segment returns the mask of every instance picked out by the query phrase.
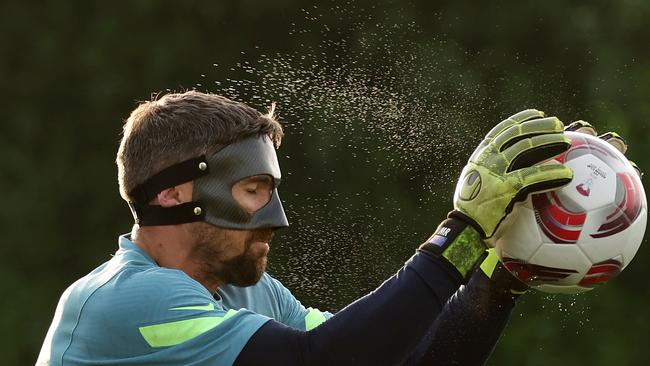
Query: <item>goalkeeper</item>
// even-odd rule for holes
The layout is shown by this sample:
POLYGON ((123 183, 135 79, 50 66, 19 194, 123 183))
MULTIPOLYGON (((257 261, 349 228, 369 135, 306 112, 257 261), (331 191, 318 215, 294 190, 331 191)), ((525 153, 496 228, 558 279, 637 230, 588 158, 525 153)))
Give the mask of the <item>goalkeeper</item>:
POLYGON ((517 290, 525 290, 490 256, 486 259, 484 239, 491 236, 517 200, 523 200, 529 193, 558 188, 571 180, 572 172, 562 164, 535 166, 569 148, 560 120, 529 109, 506 119, 491 130, 470 159, 461 176, 454 197, 454 211, 394 276, 386 280, 380 287, 335 314, 305 307, 279 282, 265 272, 269 244, 276 229, 289 226, 277 190, 281 175, 275 151, 282 139, 282 129, 271 111, 266 116, 247 106, 216 95, 193 92, 170 94, 138 106, 127 120, 117 158, 120 190, 136 221, 131 233, 119 237, 119 248, 111 259, 69 287, 62 296, 38 358, 38 365, 337 365, 480 364, 488 357, 513 307, 517 290), (476 336, 465 339, 442 335, 440 330, 459 327, 476 336), (486 305, 478 315, 474 302, 486 305))

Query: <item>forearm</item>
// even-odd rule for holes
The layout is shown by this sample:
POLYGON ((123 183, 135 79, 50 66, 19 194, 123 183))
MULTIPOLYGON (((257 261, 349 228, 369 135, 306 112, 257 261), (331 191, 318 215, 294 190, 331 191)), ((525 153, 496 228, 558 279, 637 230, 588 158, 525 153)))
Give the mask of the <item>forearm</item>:
POLYGON ((320 365, 399 364, 403 362, 427 333, 429 328, 451 295, 458 289, 461 279, 456 270, 447 262, 426 253, 418 253, 396 274, 390 278, 374 291, 345 308, 320 326, 308 332, 299 331, 271 321, 261 328, 249 341, 237 359, 236 365, 320 365))
POLYGON ((415 352, 411 359, 411 364, 424 365, 483 365, 491 354, 514 308, 517 295, 512 293, 509 287, 490 279, 479 269, 474 274, 468 284, 460 288, 450 299, 445 306, 442 312, 434 322, 422 345, 429 348, 419 347, 425 352, 415 352))

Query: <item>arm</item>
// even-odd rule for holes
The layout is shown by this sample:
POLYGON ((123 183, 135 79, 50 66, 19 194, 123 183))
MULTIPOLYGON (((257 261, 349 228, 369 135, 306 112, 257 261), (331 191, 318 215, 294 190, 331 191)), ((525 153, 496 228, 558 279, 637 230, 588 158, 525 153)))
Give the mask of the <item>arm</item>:
POLYGON ((428 328, 442 308, 444 304, 461 283, 461 278, 453 267, 444 259, 434 257, 428 253, 420 252, 413 257, 399 272, 390 278, 374 291, 353 303, 313 330, 306 332, 287 327, 275 321, 269 321, 253 335, 238 357, 235 365, 330 365, 375 364, 398 364, 402 362, 426 333, 428 328))
POLYGON ((505 269, 498 260, 492 249, 490 254, 472 276, 468 284, 460 288, 449 300, 416 351, 412 355, 406 364, 429 365, 483 365, 490 356, 508 321, 518 298, 522 294, 529 288, 520 282, 505 269))

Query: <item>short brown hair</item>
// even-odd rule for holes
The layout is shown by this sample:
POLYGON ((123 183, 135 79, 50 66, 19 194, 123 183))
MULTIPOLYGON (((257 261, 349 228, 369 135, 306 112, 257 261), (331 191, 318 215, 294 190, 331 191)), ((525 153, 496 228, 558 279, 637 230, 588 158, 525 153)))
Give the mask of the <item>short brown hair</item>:
POLYGON ((129 192, 136 186, 163 169, 182 161, 205 154, 212 154, 227 145, 253 135, 268 135, 278 148, 283 136, 282 128, 274 115, 274 104, 265 115, 251 107, 216 94, 203 93, 195 91, 188 92, 167 94, 158 99, 141 103, 130 115, 124 125, 122 138, 117 154, 118 178, 121 196, 130 202, 129 192))

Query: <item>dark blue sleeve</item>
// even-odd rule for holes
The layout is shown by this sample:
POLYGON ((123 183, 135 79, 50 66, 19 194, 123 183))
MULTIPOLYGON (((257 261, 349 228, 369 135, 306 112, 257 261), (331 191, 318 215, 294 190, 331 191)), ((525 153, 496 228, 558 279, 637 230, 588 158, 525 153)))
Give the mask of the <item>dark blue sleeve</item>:
POLYGON ((515 288, 526 291, 526 287, 511 276, 503 266, 499 263, 491 280, 479 269, 473 274, 468 284, 463 286, 449 299, 442 312, 436 319, 426 336, 422 340, 405 365, 418 365, 422 366, 431 365, 441 366, 446 365, 483 365, 491 354, 510 317, 518 295, 512 293, 511 288, 515 288))
POLYGON ((252 365, 369 365, 373 364, 398 365, 403 363, 429 331, 432 324, 449 298, 459 287, 462 279, 457 271, 446 261, 420 251, 410 259, 403 268, 372 292, 356 301, 313 330, 306 332, 287 327, 275 321, 269 321, 252 336, 236 360, 235 365, 241 366, 252 365))

